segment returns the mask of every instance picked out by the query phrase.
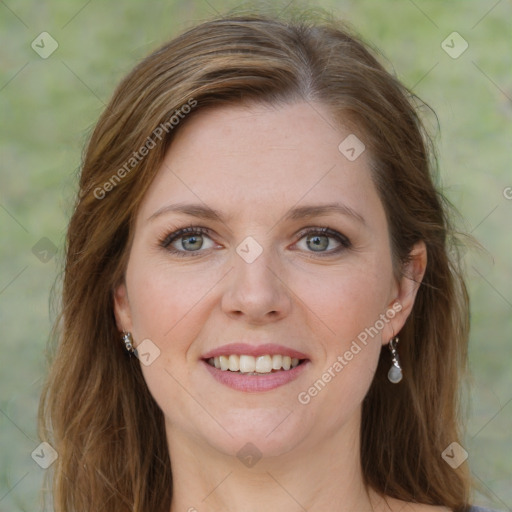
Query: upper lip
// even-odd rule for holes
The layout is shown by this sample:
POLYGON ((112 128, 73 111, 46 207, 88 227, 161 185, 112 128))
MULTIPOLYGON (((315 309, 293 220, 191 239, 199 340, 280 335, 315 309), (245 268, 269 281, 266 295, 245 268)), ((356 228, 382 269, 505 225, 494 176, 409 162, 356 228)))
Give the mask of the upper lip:
POLYGON ((209 359, 215 357, 230 355, 250 355, 254 357, 265 355, 281 355, 299 359, 308 359, 307 355, 301 352, 285 346, 276 344, 269 343, 256 345, 243 343, 231 343, 216 348, 208 352, 201 357, 204 359, 209 359))

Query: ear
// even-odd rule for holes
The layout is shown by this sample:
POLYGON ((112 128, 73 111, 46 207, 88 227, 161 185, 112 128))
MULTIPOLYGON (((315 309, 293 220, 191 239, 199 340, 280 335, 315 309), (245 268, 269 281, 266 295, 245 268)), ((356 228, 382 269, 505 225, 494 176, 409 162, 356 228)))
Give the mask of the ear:
POLYGON ((420 286, 425 273, 427 262, 427 251, 425 242, 421 241, 415 244, 409 255, 408 260, 403 267, 401 276, 397 283, 396 297, 387 308, 396 312, 396 314, 388 325, 392 331, 384 335, 382 340, 383 344, 387 344, 391 338, 399 333, 406 321, 413 308, 417 292, 420 286))
POLYGON ((123 282, 122 284, 118 285, 113 294, 114 304, 114 312, 117 326, 120 332, 125 331, 132 332, 132 319, 131 310, 129 302, 126 284, 123 282))

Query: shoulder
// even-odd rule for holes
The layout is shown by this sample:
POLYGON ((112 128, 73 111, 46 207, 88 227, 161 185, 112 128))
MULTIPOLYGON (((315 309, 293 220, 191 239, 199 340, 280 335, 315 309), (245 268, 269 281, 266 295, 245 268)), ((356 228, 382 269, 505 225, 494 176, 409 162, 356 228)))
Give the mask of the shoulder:
MULTIPOLYGON (((406 510, 409 512, 453 512, 452 510, 446 507, 440 506, 435 506, 420 504, 416 504, 408 503, 409 507, 404 507, 403 512, 406 510)), ((469 508, 467 512, 499 512, 494 510, 482 507, 476 506, 474 505, 469 508)))
POLYGON ((469 512, 498 512, 492 509, 481 507, 474 505, 476 506, 472 506, 468 511, 469 512))
POLYGON ((377 508, 375 508, 376 512, 454 512, 445 506, 437 506, 418 503, 409 502, 387 496, 384 496, 382 501, 378 502, 377 508))
POLYGON ((454 512, 446 507, 442 506, 438 506, 407 502, 407 503, 401 510, 404 512, 454 512))
MULTIPOLYGON (((440 506, 433 506, 429 505, 408 503, 409 507, 404 507, 403 512, 406 510, 409 512, 453 512, 452 510, 446 507, 440 506)), ((490 509, 474 505, 469 508, 467 512, 499 512, 492 509, 490 509)))
MULTIPOLYGON (((454 512, 450 509, 443 506, 436 506, 424 504, 408 502, 387 497, 385 501, 387 506, 383 509, 387 512, 454 512)), ((474 505, 468 509, 468 512, 499 512, 494 510, 474 505)))

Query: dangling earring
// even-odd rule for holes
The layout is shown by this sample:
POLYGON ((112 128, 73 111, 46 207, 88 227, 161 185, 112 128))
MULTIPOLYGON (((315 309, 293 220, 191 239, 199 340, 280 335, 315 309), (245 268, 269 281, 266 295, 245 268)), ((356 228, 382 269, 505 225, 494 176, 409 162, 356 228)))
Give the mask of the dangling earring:
POLYGON ((133 339, 131 333, 124 331, 123 334, 122 339, 125 345, 125 348, 127 352, 128 352, 130 356, 136 352, 135 348, 133 346, 133 339))
POLYGON ((392 338, 389 342, 389 348, 391 352, 392 360, 392 365, 388 373, 388 377, 389 381, 395 384, 399 383, 402 379, 403 375, 402 370, 400 364, 398 353, 396 348, 399 340, 397 336, 392 338))

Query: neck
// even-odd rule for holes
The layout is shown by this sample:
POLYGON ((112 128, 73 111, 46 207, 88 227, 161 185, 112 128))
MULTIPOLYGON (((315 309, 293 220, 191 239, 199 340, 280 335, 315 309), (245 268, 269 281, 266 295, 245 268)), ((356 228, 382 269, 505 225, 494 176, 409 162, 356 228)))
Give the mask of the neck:
POLYGON ((375 512, 372 503, 376 498, 365 487, 361 469, 359 449, 359 422, 357 417, 352 422, 326 439, 309 442, 305 441, 283 455, 262 458, 249 468, 235 456, 225 454, 198 440, 191 439, 187 434, 168 427, 167 432, 173 472, 173 496, 171 512, 185 511, 192 512, 252 512, 255 508, 269 512, 286 510, 290 512, 315 512, 333 510, 334 503, 338 512, 375 512))

